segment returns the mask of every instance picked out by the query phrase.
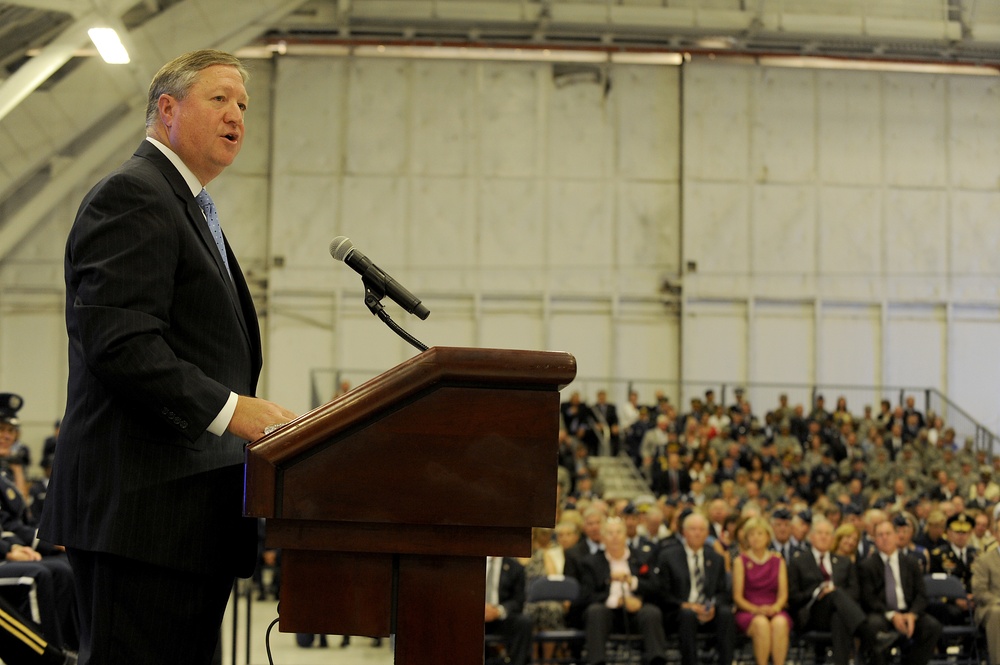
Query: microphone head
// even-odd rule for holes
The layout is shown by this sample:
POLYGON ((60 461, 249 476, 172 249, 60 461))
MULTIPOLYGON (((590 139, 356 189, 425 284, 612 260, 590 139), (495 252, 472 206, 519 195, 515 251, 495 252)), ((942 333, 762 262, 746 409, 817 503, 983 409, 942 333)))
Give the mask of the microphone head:
POLYGON ((345 236, 337 236, 331 242, 329 248, 330 253, 335 260, 344 261, 354 246, 351 240, 345 236))

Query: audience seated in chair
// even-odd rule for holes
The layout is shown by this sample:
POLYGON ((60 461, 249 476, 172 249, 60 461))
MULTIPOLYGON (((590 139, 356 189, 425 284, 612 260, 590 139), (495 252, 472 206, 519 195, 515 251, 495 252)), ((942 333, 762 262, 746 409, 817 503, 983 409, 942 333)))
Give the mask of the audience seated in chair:
POLYGON ((733 599, 737 609, 735 619, 737 627, 752 639, 754 655, 757 665, 767 665, 769 658, 774 665, 784 665, 788 650, 792 621, 785 609, 788 597, 788 588, 786 564, 781 555, 768 549, 773 533, 767 521, 761 517, 754 517, 747 521, 742 530, 742 539, 746 550, 732 562, 733 599))
POLYGON ((708 520, 701 513, 690 513, 681 524, 682 545, 664 548, 659 554, 657 568, 665 624, 676 629, 680 646, 682 665, 695 665, 699 663, 697 648, 697 636, 699 632, 712 634, 719 665, 729 665, 733 660, 735 628, 723 557, 712 548, 706 546, 709 530, 708 520))
MULTIPOLYGON (((1000 663, 1000 548, 994 548, 989 552, 978 557, 972 565, 972 585, 976 622, 985 632, 990 663, 1000 663)), ((1000 538, 1000 522, 994 528, 994 535, 1000 538)))
POLYGON ((798 632, 819 631, 831 633, 833 659, 834 665, 848 665, 856 636, 860 638, 863 650, 869 652, 877 647, 876 638, 858 601, 860 594, 856 572, 850 559, 830 552, 833 539, 833 525, 823 517, 814 517, 806 546, 794 553, 788 565, 789 589, 789 604, 798 632))
POLYGON ((582 595, 586 602, 585 621, 587 660, 589 665, 598 665, 606 662, 605 644, 612 632, 625 632, 638 635, 642 638, 643 662, 654 665, 666 663, 666 641, 661 610, 655 603, 659 586, 654 572, 655 562, 650 553, 631 552, 626 544, 626 526, 619 517, 605 521, 602 540, 606 548, 583 559, 581 577, 582 595))
MULTIPOLYGON (((886 520, 875 528, 875 540, 876 552, 858 563, 858 579, 864 592, 861 597, 862 606, 868 614, 868 621, 875 632, 890 632, 895 631, 905 637, 903 641, 904 661, 908 665, 926 665, 933 652, 941 633, 941 624, 926 612, 928 603, 924 588, 923 575, 917 563, 909 557, 901 555, 897 548, 897 539, 894 526, 886 520)), ((880 663, 880 654, 876 653, 876 665, 880 663)))
POLYGON ((508 557, 487 557, 485 620, 485 633, 500 635, 506 646, 510 665, 527 665, 530 659, 532 632, 532 620, 522 613, 526 592, 524 567, 515 559, 508 557))

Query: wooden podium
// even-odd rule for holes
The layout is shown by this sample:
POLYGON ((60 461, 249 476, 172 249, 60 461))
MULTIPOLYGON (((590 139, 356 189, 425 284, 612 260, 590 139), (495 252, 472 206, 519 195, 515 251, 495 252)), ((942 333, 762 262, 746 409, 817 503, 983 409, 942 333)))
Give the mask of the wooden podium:
POLYGON ((486 555, 531 556, 531 527, 553 527, 556 504, 559 389, 572 381, 576 372, 575 358, 564 353, 468 348, 433 347, 255 442, 247 447, 245 515, 267 518, 267 545, 283 548, 279 631, 396 637, 395 663, 408 665, 483 663, 486 555))

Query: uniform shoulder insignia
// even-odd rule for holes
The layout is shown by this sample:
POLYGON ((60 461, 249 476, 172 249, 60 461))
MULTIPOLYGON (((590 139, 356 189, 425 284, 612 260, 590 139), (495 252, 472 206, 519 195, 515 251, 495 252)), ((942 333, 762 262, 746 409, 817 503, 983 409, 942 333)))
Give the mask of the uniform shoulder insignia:
POLYGON ((941 553, 941 548, 936 548, 932 550, 931 551, 931 555, 934 556, 939 556, 941 553))
POLYGON ((6 495, 8 499, 12 501, 15 500, 16 496, 14 489, 10 488, 9 487, 6 491, 6 495))

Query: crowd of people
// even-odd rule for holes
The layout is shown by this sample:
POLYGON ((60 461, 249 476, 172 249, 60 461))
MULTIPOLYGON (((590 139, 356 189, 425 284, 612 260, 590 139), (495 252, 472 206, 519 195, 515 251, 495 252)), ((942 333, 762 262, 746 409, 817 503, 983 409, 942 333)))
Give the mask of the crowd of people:
POLYGON ((64 549, 37 538, 37 521, 46 495, 48 474, 51 469, 57 431, 46 441, 40 466, 42 473, 34 480, 29 449, 20 440, 20 423, 18 415, 24 400, 17 394, 3 392, 0 396, 0 532, 0 659, 7 663, 42 663, 56 665, 75 663, 79 642, 79 624, 72 571, 64 549))
POLYGON ((731 663, 736 633, 744 635, 758 665, 785 663, 796 635, 814 630, 830 633, 833 663, 845 665, 854 657, 879 665, 893 648, 902 651, 905 662, 920 665, 948 646, 941 642, 942 625, 978 625, 984 629, 991 663, 1000 662, 1000 550, 997 546, 1000 491, 1000 461, 964 442, 936 414, 919 412, 911 396, 895 407, 888 400, 855 416, 841 396, 831 412, 820 395, 810 409, 789 405, 786 395, 765 414, 756 414, 740 389, 733 405, 716 404, 712 390, 690 402, 690 411, 680 414, 666 398, 642 407, 635 392, 622 408, 608 403, 604 392, 589 406, 575 393, 562 406, 558 519, 555 531, 536 530, 535 555, 524 561, 526 585, 551 574, 570 576, 581 583, 578 599, 567 606, 523 607, 537 629, 571 626, 586 631, 586 649, 579 662, 605 663, 605 640, 612 631, 642 636, 643 663, 665 662, 667 640, 675 634, 684 665, 700 662, 699 635, 707 635, 720 663, 731 663), (629 455, 648 480, 651 492, 637 497, 605 496, 591 456, 604 453, 629 455), (929 597, 925 575, 953 575, 965 586, 962 598, 929 597))

